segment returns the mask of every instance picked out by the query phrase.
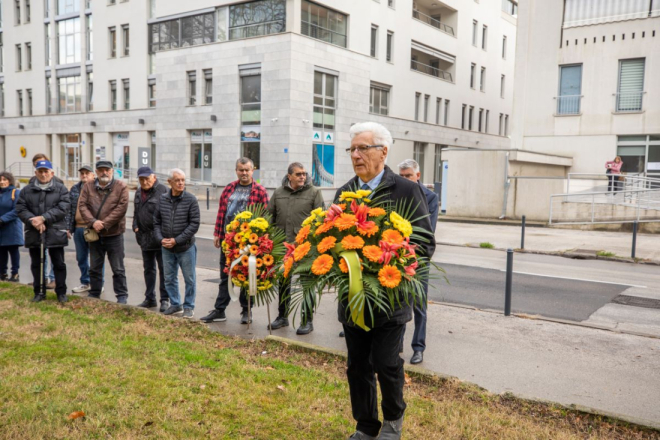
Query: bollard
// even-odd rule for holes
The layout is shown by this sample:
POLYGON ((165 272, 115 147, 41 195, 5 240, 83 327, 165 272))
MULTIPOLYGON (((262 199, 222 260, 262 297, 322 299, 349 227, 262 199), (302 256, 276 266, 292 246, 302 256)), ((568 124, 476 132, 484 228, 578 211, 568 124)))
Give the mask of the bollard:
POLYGON ((521 240, 521 244, 520 249, 524 249, 525 235, 526 217, 524 214, 522 217, 522 227, 521 240))
POLYGON ((210 199, 209 201, 210 194, 210 190, 207 186, 206 193, 206 202, 207 208, 205 209, 209 210, 210 208, 210 199))
POLYGON ((631 258, 635 260, 636 250, 636 242, 638 227, 638 221, 634 221, 633 226, 633 234, 632 243, 631 258))
POLYGON ((504 312, 505 316, 510 316, 511 312, 511 306, 512 284, 513 256, 514 252, 510 247, 507 251, 507 261, 506 274, 505 297, 505 301, 504 312))

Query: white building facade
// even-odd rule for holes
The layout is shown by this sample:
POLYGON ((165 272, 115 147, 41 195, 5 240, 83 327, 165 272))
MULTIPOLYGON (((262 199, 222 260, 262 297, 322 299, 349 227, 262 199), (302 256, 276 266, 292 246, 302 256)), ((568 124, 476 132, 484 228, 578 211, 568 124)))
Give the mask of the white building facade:
POLYGON ((660 176, 660 0, 609 1, 605 0, 567 0, 560 2, 529 0, 521 4, 518 37, 512 147, 529 151, 571 157, 572 165, 566 170, 573 173, 605 173, 604 162, 620 155, 624 163, 623 172, 660 176))
POLYGON ((113 161, 121 174, 147 164, 162 173, 173 167, 183 168, 194 180, 223 185, 235 179, 234 162, 240 156, 252 157, 257 167, 256 178, 267 187, 278 187, 289 163, 299 161, 311 170, 318 186, 339 186, 353 175, 348 153, 350 125, 372 119, 390 128, 395 140, 390 166, 412 156, 422 164, 424 182, 440 181, 441 148, 508 148, 513 91, 517 3, 513 1, 459 0, 339 0, 311 2, 306 0, 263 0, 241 3, 218 0, 1 0, 0 91, 0 169, 29 160, 36 152, 46 153, 63 172, 75 176, 78 165, 105 158, 113 161))

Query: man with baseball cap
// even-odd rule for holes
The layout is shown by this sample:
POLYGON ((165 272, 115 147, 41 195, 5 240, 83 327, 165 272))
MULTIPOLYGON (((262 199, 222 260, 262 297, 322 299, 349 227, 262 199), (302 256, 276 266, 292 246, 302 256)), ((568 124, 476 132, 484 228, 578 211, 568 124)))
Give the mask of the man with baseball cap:
POLYGON ((124 237, 126 216, 129 200, 128 188, 123 181, 113 178, 113 166, 111 162, 106 160, 96 162, 96 172, 97 178, 86 183, 82 187, 79 199, 78 206, 83 222, 87 228, 93 228, 99 235, 99 240, 89 242, 90 250, 90 288, 88 297, 100 298, 103 285, 103 272, 106 253, 113 273, 113 288, 119 304, 127 304, 128 292, 124 263, 124 237))
POLYGON ((154 235, 154 213, 158 208, 161 196, 168 191, 167 187, 159 182, 151 167, 142 167, 137 170, 140 186, 136 191, 134 199, 134 211, 132 228, 136 235, 136 239, 141 249, 143 262, 145 285, 146 283, 145 300, 138 306, 147 308, 156 307, 158 303, 155 295, 157 272, 158 271, 160 299, 160 313, 165 311, 170 307, 169 297, 166 289, 163 268, 162 249, 161 242, 154 235))

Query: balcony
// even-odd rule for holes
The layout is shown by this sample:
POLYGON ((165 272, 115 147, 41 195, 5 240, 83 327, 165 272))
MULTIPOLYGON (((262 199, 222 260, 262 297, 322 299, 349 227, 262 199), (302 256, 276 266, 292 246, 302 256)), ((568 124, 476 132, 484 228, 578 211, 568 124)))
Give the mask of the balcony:
POLYGON ((455 30, 458 15, 457 11, 440 2, 433 0, 419 0, 414 2, 412 13, 413 18, 437 29, 451 36, 455 36, 455 30))
POLYGON ((616 98, 616 104, 615 111, 618 113, 634 112, 638 112, 642 111, 643 98, 644 92, 630 92, 626 93, 621 93, 615 94, 616 98))
POLYGON ((453 56, 420 44, 413 41, 411 51, 411 70, 441 79, 453 83, 453 78, 455 71, 455 59, 453 56))
POLYGON ((557 96, 557 115, 579 115, 581 111, 581 95, 567 95, 563 96, 557 96))

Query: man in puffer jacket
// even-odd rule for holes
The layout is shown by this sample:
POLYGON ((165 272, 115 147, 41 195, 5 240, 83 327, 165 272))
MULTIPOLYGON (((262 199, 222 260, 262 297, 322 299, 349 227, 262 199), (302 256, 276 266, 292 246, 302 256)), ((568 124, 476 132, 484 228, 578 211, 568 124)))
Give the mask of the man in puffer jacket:
POLYGON ((154 214, 154 236, 162 245, 162 253, 165 284, 171 305, 163 314, 170 315, 183 313, 184 318, 193 318, 196 293, 196 261, 197 251, 195 243, 195 236, 200 226, 200 211, 197 198, 185 190, 185 173, 179 169, 172 169, 169 174, 168 181, 172 189, 160 197, 159 205, 154 214), (185 282, 185 296, 183 306, 181 305, 178 282, 178 270, 180 266, 185 282))
POLYGON ((64 247, 68 245, 66 216, 70 205, 68 190, 62 183, 54 180, 51 163, 46 160, 39 160, 36 165, 36 179, 21 191, 16 207, 17 215, 25 225, 25 245, 29 250, 31 261, 31 269, 34 281, 33 286, 35 296, 32 302, 38 302, 45 299, 45 289, 41 289, 45 284, 45 276, 46 268, 41 267, 42 262, 41 247, 43 240, 52 262, 55 274, 55 290, 59 303, 67 302, 66 290, 66 267, 64 259, 64 247))

